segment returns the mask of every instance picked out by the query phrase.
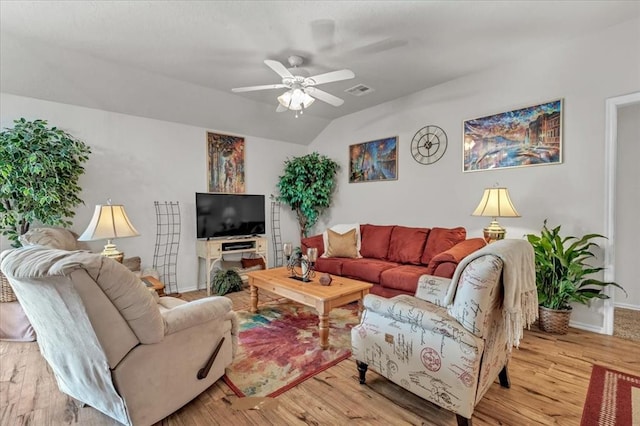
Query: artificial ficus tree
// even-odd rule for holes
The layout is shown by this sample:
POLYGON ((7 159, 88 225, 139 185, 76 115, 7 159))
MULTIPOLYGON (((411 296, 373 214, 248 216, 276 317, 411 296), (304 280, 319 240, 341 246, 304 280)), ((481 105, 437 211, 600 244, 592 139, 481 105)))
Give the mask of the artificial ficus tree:
POLYGON ((336 162, 324 155, 315 152, 304 156, 285 160, 284 174, 279 177, 278 188, 279 192, 278 201, 289 206, 295 211, 299 225, 301 238, 307 236, 308 231, 313 227, 324 210, 330 206, 335 183, 335 177, 339 167, 336 162))
POLYGON ((18 237, 28 231, 31 223, 35 222, 50 226, 68 226, 72 224, 68 219, 75 215, 73 208, 83 202, 78 196, 81 190, 78 184, 79 177, 84 173, 83 163, 87 161, 91 150, 85 143, 56 127, 48 127, 46 120, 29 121, 21 118, 14 121, 14 128, 4 128, 0 134, 0 232, 12 241, 14 246, 19 246, 18 237))

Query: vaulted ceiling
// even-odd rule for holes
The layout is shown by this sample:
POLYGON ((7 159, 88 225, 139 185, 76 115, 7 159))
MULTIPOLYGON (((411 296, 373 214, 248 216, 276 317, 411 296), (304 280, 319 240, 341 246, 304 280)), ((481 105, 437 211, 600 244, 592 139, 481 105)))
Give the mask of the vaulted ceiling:
POLYGON ((640 1, 339 1, 215 1, 52 1, 48 2, 2 1, 0 5, 0 85, 3 92, 209 128, 308 145, 332 120, 476 72, 549 48, 640 16, 640 1), (280 77, 262 62, 268 58, 286 63, 291 53, 304 57, 301 73, 312 75, 347 68, 355 72, 355 79, 322 85, 322 89, 345 100, 342 106, 334 107, 317 100, 299 119, 290 112, 276 113, 277 97, 284 89, 232 94, 233 87, 280 83, 280 77), (374 89, 368 94, 358 97, 344 91, 360 83, 374 89))

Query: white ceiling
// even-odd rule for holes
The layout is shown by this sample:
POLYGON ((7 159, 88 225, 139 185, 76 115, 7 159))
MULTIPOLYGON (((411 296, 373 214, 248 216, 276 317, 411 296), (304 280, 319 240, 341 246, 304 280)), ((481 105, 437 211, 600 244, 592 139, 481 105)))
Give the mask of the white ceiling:
POLYGON ((48 2, 0 1, 0 83, 3 92, 85 106, 303 144, 308 144, 331 120, 397 98, 524 56, 640 16, 640 1, 377 1, 373 2, 287 1, 52 1, 48 2), (232 94, 233 87, 280 83, 280 78, 263 63, 264 58, 285 62, 291 53, 305 57, 304 69, 311 75, 346 68, 355 71, 356 79, 322 85, 322 89, 346 100, 337 108, 317 101, 297 120, 291 112, 276 113, 278 90, 232 94), (343 91, 359 83, 372 87, 374 92, 358 98, 343 91))

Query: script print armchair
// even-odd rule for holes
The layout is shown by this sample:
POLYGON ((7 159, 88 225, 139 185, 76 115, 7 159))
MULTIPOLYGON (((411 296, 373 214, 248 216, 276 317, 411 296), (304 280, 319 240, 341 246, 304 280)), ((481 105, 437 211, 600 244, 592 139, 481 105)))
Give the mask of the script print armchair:
POLYGON ((188 303, 171 297, 158 298, 129 269, 114 261, 89 252, 59 250, 33 246, 2 252, 0 266, 6 275, 36 332, 41 353, 51 368, 61 391, 126 425, 151 425, 177 410, 205 390, 224 374, 225 369, 232 361, 237 345, 237 322, 230 299, 223 297, 211 297, 188 303))
POLYGON ((458 266, 452 279, 424 275, 420 279, 415 296, 401 295, 388 299, 369 294, 363 300, 364 309, 360 324, 352 328, 352 352, 357 362, 361 384, 365 383, 365 374, 369 368, 418 396, 456 414, 458 425, 471 425, 471 418, 475 407, 498 376, 501 386, 510 387, 507 366, 513 346, 517 346, 522 335, 522 328, 532 323, 536 318, 537 304, 533 250, 525 240, 503 240, 487 246, 464 259, 458 266))

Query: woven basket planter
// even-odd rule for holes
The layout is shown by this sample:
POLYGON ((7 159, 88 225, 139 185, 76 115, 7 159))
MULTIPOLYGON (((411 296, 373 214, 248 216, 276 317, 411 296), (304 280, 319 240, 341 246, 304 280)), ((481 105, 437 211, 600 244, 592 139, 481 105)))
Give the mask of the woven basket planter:
POLYGON ((539 328, 543 331, 554 334, 567 334, 569 326, 569 322, 571 313, 571 310, 558 310, 550 309, 539 305, 539 328))
POLYGON ((16 296, 12 289, 6 276, 0 271, 0 303, 12 302, 17 300, 16 296))

